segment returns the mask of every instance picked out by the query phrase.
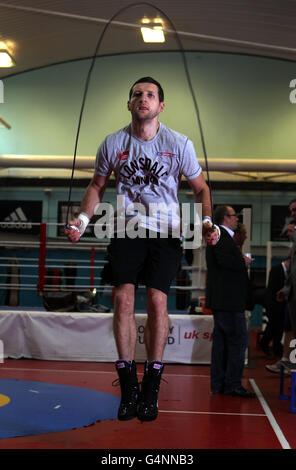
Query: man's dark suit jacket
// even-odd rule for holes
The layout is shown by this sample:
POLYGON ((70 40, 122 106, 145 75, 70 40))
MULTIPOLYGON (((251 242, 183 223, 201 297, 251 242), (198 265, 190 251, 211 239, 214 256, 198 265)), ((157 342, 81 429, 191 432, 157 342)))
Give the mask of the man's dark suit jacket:
POLYGON ((220 239, 215 246, 207 246, 206 251, 207 273, 206 296, 206 307, 214 311, 243 312, 249 307, 248 305, 250 290, 248 274, 243 257, 239 248, 235 243, 229 233, 222 227, 220 227, 221 233, 220 239))

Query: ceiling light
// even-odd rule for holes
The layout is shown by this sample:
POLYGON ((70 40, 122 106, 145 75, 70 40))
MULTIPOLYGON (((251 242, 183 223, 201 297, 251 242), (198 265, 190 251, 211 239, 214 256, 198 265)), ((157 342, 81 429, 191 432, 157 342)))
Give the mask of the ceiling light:
POLYGON ((143 39, 144 42, 149 43, 161 43, 165 42, 165 38, 163 28, 163 23, 161 19, 162 18, 156 18, 152 20, 149 19, 145 17, 141 20, 142 25, 141 27, 141 31, 143 39))
POLYGON ((7 50, 3 49, 0 49, 0 67, 12 67, 16 64, 15 63, 13 59, 7 50))

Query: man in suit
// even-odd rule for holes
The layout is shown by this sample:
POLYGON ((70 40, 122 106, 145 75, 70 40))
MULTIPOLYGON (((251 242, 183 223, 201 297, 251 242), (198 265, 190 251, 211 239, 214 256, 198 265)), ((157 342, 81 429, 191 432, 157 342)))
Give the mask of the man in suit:
POLYGON ((233 208, 229 206, 218 206, 215 211, 215 223, 220 226, 221 235, 217 245, 206 247, 206 257, 208 273, 206 291, 206 307, 213 311, 214 325, 211 364, 211 390, 213 394, 222 393, 232 396, 236 396, 248 398, 255 397, 255 394, 245 389, 241 383, 248 340, 245 312, 247 307, 250 289, 247 268, 253 260, 243 255, 233 239, 234 232, 237 228, 238 218, 233 208))
POLYGON ((290 317, 291 324, 294 335, 296 338, 296 199, 293 199, 289 204, 289 208, 291 215, 292 219, 289 225, 287 231, 289 239, 292 243, 290 267, 289 274, 286 285, 286 298, 287 298, 290 317))
POLYGON ((264 352, 269 353, 269 344, 272 343, 272 352, 277 357, 281 357, 283 352, 283 347, 281 341, 283 336, 285 315, 286 303, 284 299, 279 300, 277 294, 283 287, 288 276, 290 261, 290 256, 282 262, 272 267, 270 271, 266 293, 266 313, 268 318, 268 322, 260 342, 260 347, 264 352))

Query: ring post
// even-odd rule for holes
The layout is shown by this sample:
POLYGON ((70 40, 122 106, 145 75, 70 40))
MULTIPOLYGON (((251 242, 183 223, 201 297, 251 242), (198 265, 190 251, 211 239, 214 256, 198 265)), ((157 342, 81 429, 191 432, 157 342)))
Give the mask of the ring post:
POLYGON ((38 281, 37 288, 39 295, 41 295, 44 289, 45 279, 46 270, 45 266, 46 260, 46 238, 47 228, 46 223, 41 223, 40 226, 40 242, 39 255, 38 276, 38 281))

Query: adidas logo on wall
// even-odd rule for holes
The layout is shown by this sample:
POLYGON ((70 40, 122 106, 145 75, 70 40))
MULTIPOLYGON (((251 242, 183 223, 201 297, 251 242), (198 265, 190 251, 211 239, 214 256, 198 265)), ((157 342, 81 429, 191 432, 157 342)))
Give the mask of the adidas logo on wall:
POLYGON ((0 227, 3 228, 7 228, 12 229, 10 228, 21 229, 31 229, 32 225, 28 220, 24 212, 21 207, 18 207, 5 218, 3 222, 0 223, 0 227))

